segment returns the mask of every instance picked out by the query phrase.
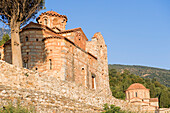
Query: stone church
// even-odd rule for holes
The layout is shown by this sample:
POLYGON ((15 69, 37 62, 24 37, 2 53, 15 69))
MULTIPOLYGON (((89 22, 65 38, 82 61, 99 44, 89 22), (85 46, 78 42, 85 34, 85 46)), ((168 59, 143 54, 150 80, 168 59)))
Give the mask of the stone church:
POLYGON ((150 98, 150 90, 144 87, 142 84, 138 83, 133 83, 135 84, 130 85, 128 89, 126 91, 126 101, 131 103, 135 105, 141 105, 143 108, 143 110, 152 112, 155 111, 155 112, 158 111, 159 107, 158 100, 158 98, 150 98))
MULTIPOLYGON (((71 81, 84 86, 90 89, 99 90, 107 90, 110 94, 109 81, 108 70, 107 47, 103 38, 100 32, 95 33, 90 42, 81 28, 77 28, 66 30, 65 28, 68 20, 65 15, 61 15, 53 11, 48 11, 43 13, 36 19, 37 23, 31 22, 20 30, 20 38, 22 54, 23 66, 28 69, 34 70, 40 72, 44 72, 54 76, 55 77, 64 80, 71 81)), ((9 40, 1 47, 4 55, 1 59, 9 63, 12 63, 11 40, 9 40)))

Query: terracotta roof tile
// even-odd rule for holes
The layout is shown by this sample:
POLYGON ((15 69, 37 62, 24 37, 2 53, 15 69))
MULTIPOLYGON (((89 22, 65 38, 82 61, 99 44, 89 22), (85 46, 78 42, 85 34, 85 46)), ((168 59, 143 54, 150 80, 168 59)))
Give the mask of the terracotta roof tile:
POLYGON ((66 15, 60 15, 59 13, 52 11, 46 11, 48 12, 41 13, 41 15, 38 15, 40 16, 36 19, 37 23, 38 21, 42 15, 47 15, 58 16, 64 17, 66 20, 67 23, 67 19, 68 20, 66 15))
POLYGON ((88 42, 88 39, 81 28, 79 27, 80 28, 76 28, 63 31, 58 32, 55 34, 60 34, 72 32, 79 31, 81 31, 85 37, 85 38, 88 42))
POLYGON ((128 89, 127 90, 140 89, 146 89, 145 86, 141 85, 143 84, 137 83, 133 83, 135 84, 130 85, 128 89))
POLYGON ((148 101, 153 102, 158 102, 158 98, 150 98, 150 100, 148 101))
POLYGON ((54 14, 58 15, 59 13, 52 11, 48 11, 45 13, 48 13, 54 15, 54 14))

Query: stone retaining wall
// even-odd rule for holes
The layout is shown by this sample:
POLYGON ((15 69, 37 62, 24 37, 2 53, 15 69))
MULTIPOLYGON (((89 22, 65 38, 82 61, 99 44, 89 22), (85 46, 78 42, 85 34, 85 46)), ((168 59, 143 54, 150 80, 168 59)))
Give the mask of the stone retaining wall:
POLYGON ((85 112, 89 113, 98 112, 102 112, 103 110, 103 105, 106 103, 110 104, 114 104, 117 106, 121 107, 121 109, 126 110, 138 112, 141 112, 142 108, 139 106, 135 106, 122 100, 117 99, 113 97, 110 95, 105 95, 105 91, 104 89, 99 91, 86 88, 82 86, 78 86, 74 83, 66 81, 62 81, 57 79, 52 75, 49 75, 44 72, 45 73, 40 73, 33 71, 25 69, 18 68, 12 65, 0 60, 0 95, 1 107, 5 104, 6 104, 8 100, 12 100, 12 102, 16 103, 17 99, 19 98, 23 104, 24 105, 28 106, 29 105, 33 105, 37 111, 37 112, 46 113, 57 113, 64 112, 62 113, 71 112, 78 112, 76 113, 85 112))

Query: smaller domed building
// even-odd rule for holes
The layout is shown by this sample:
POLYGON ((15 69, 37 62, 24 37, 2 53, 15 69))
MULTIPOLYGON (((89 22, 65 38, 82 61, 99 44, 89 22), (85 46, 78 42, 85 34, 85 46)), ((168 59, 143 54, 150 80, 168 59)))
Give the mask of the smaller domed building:
POLYGON ((150 89, 144 88, 146 87, 139 83, 135 83, 131 85, 130 85, 128 89, 126 91, 126 101, 127 101, 135 105, 139 105, 143 106, 144 109, 142 110, 153 111, 157 111, 159 107, 158 100, 158 98, 150 98, 150 89))

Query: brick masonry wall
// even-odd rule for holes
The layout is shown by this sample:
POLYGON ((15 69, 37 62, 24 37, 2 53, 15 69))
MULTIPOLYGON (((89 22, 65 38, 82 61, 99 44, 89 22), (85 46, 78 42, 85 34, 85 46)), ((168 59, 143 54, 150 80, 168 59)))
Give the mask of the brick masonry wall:
POLYGON ((34 105, 37 112, 46 113, 57 113, 64 112, 62 113, 71 112, 75 112, 79 113, 84 112, 90 113, 97 112, 101 112, 103 109, 103 105, 106 103, 111 104, 115 104, 116 106, 120 106, 123 110, 127 110, 141 112, 139 111, 143 109, 139 106, 135 106, 128 103, 122 100, 119 100, 115 98, 110 95, 105 95, 105 92, 100 92, 86 88, 80 85, 79 86, 74 83, 67 81, 62 81, 52 76, 45 73, 40 73, 33 71, 25 69, 18 68, 12 65, 0 60, 0 99, 1 107, 5 104, 7 104, 7 101, 12 100, 13 103, 16 103, 18 97, 19 99, 20 97, 22 105, 34 105))
MULTIPOLYGON (((27 62, 27 65, 29 69, 34 69, 34 71, 37 67, 37 70, 42 71, 43 69, 43 65, 42 65, 44 61, 44 55, 45 51, 44 50, 44 44, 42 42, 43 36, 43 32, 40 30, 32 29, 34 30, 27 30, 20 33, 21 40, 22 46, 21 45, 22 51, 22 56, 23 62, 27 62)), ((6 59, 5 61, 7 61, 6 59)))

